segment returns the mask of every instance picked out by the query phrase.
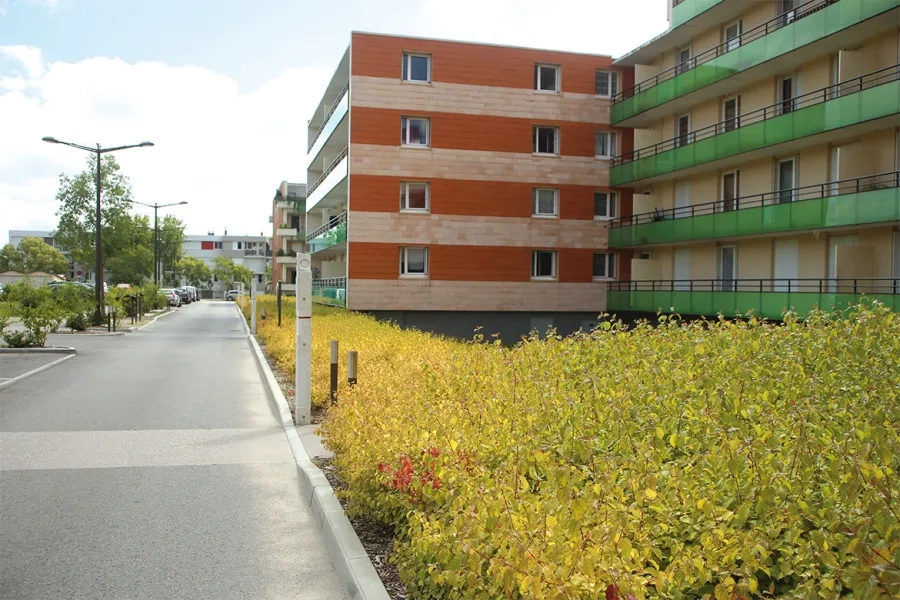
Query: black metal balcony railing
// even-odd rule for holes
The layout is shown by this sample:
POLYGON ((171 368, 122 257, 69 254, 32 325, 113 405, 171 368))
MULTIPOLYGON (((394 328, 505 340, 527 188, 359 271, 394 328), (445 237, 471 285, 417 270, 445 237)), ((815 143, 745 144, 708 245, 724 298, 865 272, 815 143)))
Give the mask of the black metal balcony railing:
POLYGON ((349 81, 341 89, 336 100, 331 106, 325 116, 322 123, 317 130, 311 139, 308 144, 308 152, 311 150, 327 124, 330 118, 337 108, 344 96, 349 91, 349 81))
POLYGON ((306 241, 309 242, 330 230, 337 227, 346 221, 347 217, 347 212, 343 210, 340 214, 329 219, 329 221, 306 235, 306 241))
POLYGON ((345 157, 347 157, 349 148, 345 147, 343 151, 332 161, 319 178, 308 187, 307 198, 312 195, 314 191, 327 177, 345 157))
POLYGON ((673 1, 672 7, 674 8, 686 0, 673 0, 673 1))
POLYGON ((669 209, 661 209, 615 219, 610 222, 610 227, 626 227, 681 218, 687 218, 718 213, 768 206, 775 204, 819 199, 876 190, 900 187, 900 170, 884 173, 859 177, 759 194, 749 195, 669 209))
POLYGON ((826 87, 743 114, 739 114, 715 124, 690 132, 685 133, 659 143, 618 156, 611 160, 611 166, 617 166, 691 144, 701 140, 732 131, 817 104, 846 95, 859 92, 900 79, 900 63, 837 84, 833 84, 826 87))
POLYGON ((900 294, 900 279, 894 278, 777 278, 768 279, 711 279, 677 280, 639 280, 610 282, 607 289, 611 291, 710 292, 747 292, 764 293, 768 292, 809 293, 896 294, 900 294))
MULTIPOLYGON (((611 99, 612 103, 622 101, 696 67, 711 61, 720 56, 745 44, 764 36, 818 11, 841 0, 811 0, 805 3, 739 35, 670 68, 654 76, 618 93, 611 99)), ((679 4, 682 0, 676 0, 673 4, 673 8, 679 4)))

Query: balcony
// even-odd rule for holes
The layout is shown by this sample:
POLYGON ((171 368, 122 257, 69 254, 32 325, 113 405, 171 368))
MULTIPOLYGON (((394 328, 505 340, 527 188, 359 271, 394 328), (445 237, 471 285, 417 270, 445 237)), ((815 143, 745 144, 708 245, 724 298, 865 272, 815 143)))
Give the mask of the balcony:
POLYGON ((672 209, 659 210, 616 219, 610 223, 608 244, 610 248, 676 243, 784 232, 900 221, 900 170, 887 173, 694 205, 672 209))
POLYGON ((288 224, 282 224, 276 231, 276 235, 284 237, 293 237, 297 236, 298 232, 298 228, 292 227, 288 224))
MULTIPOLYGON (((772 146, 784 145, 813 136, 820 136, 822 141, 833 141, 893 125, 900 111, 900 64, 889 67, 744 114, 615 158, 611 161, 610 186, 622 186, 636 181, 649 180, 675 172, 683 176, 702 170, 726 167, 770 155, 772 146)), ((808 144, 790 144, 791 151, 808 144)))
POLYGON ((681 25, 713 7, 723 2, 723 0, 673 0, 670 27, 673 29, 681 25))
MULTIPOLYGON (((808 60, 859 44, 879 33, 896 26, 896 18, 871 19, 900 5, 900 0, 810 0, 791 11, 764 23, 656 75, 616 95, 610 108, 610 124, 639 128, 648 126, 663 113, 672 114, 686 111, 692 106, 709 99, 734 93, 749 82, 778 74, 808 60), (745 76, 732 78, 739 73, 745 76)), ((709 0, 697 0, 703 5, 709 0)))
POLYGON ((317 206, 323 208, 334 206, 340 202, 345 202, 347 197, 347 180, 349 168, 348 153, 348 148, 345 149, 338 155, 317 179, 309 186, 307 200, 307 213, 317 206))
POLYGON ((281 255, 276 255, 275 259, 277 264, 296 264, 296 253, 288 253, 281 255))
POLYGON ((309 246, 310 254, 315 254, 341 245, 345 243, 347 238, 347 212, 345 211, 329 220, 329 222, 315 230, 307 236, 306 240, 309 246))
POLYGON ((334 277, 336 278, 318 279, 314 279, 312 283, 312 300, 317 303, 335 306, 346 306, 346 289, 347 277, 334 277))
POLYGON ((326 144, 333 133, 344 120, 349 111, 349 81, 343 87, 338 94, 338 97, 332 105, 326 115, 322 124, 311 137, 308 144, 307 167, 316 159, 326 144))
POLYGON ((758 317, 780 320, 785 310, 790 309, 803 317, 816 307, 824 310, 841 309, 864 299, 878 300, 896 312, 900 312, 900 279, 764 279, 760 280, 745 280, 635 281, 610 283, 607 295, 607 310, 611 312, 621 311, 654 313, 658 312, 708 316, 723 315, 728 317, 751 312, 758 317))

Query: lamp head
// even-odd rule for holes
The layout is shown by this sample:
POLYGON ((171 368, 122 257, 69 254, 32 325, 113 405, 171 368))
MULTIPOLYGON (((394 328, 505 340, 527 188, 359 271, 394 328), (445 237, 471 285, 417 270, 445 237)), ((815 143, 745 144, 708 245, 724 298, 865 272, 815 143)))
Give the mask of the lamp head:
POLYGON ((155 144, 149 141, 143 141, 137 146, 142 147, 153 147, 154 145, 155 144))
POLYGON ((55 144, 60 142, 54 137, 48 136, 42 137, 42 141, 50 143, 54 143, 55 144))

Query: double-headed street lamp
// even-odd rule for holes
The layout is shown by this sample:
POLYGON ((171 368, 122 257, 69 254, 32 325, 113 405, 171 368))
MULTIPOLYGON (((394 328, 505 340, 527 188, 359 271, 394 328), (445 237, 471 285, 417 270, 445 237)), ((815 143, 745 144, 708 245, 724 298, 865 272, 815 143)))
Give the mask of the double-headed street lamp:
POLYGON ((96 326, 103 322, 103 302, 104 298, 103 279, 103 266, 101 240, 101 154, 127 149, 141 147, 153 147, 153 142, 145 141, 138 144, 101 148, 100 143, 96 144, 96 148, 63 141, 48 136, 42 138, 42 141, 55 144, 61 144, 69 146, 96 154, 97 163, 96 182, 95 251, 95 309, 93 322, 96 326))
POLYGON ((158 217, 157 213, 158 209, 168 207, 189 204, 185 201, 160 205, 156 203, 152 204, 148 204, 136 201, 129 200, 132 204, 136 204, 151 208, 154 210, 154 283, 158 285, 159 273, 159 238, 158 217))

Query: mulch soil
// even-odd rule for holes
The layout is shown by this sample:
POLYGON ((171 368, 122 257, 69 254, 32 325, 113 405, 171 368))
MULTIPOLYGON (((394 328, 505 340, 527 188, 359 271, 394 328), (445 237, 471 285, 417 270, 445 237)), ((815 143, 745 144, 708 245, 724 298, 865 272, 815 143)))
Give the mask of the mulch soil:
MULTIPOLYGON (((392 528, 382 523, 362 517, 352 517, 348 517, 354 529, 392 600, 410 600, 405 587, 400 580, 396 567, 389 561, 393 551, 394 535, 392 528)), ((261 346, 263 354, 273 373, 290 407, 293 416, 294 410, 293 403, 294 393, 293 374, 288 375, 281 371, 274 360, 266 350, 265 346, 261 346)), ((340 479, 332 460, 317 457, 311 459, 323 472, 330 484, 337 494, 341 505, 347 510, 346 502, 341 496, 340 492, 347 489, 347 485, 340 479)), ((312 406, 311 421, 315 425, 323 422, 327 413, 327 407, 312 406)))

